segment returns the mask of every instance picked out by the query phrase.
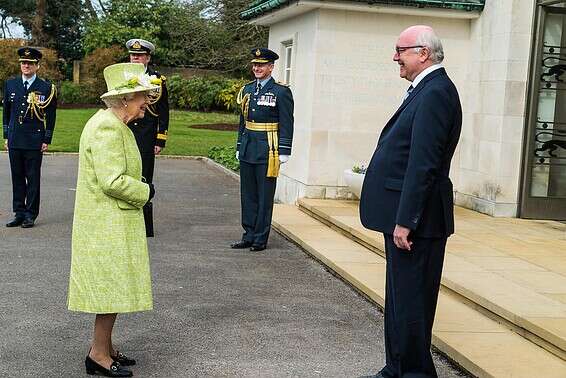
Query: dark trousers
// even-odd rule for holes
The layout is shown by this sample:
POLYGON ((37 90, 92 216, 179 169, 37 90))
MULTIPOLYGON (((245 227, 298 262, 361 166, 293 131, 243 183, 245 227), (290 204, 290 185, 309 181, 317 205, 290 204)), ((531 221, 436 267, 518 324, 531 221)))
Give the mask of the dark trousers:
POLYGON ((9 155, 12 181, 13 195, 13 210, 16 216, 20 218, 29 218, 34 219, 39 215, 40 199, 40 182, 41 174, 42 152, 37 150, 9 149, 9 155))
MULTIPOLYGON (((153 179, 155 160, 155 156, 153 152, 149 153, 143 152, 141 153, 142 165, 142 175, 145 179, 147 183, 153 183, 153 179)), ((149 202, 144 205, 143 210, 145 224, 146 230, 146 236, 150 237, 154 236, 153 215, 153 206, 152 202, 149 202)))
POLYGON ((273 207, 273 203, 276 186, 276 178, 266 177, 267 171, 267 164, 252 164, 240 161, 240 177, 241 197, 242 219, 242 225, 244 229, 242 240, 253 243, 255 245, 266 245, 268 240, 271 226, 273 207))
POLYGON ((385 327, 386 366, 382 372, 385 377, 417 378, 438 377, 430 352, 432 331, 436 308, 447 238, 412 238, 413 243, 411 251, 401 250, 395 246, 392 235, 384 234, 387 266, 386 271, 385 327))

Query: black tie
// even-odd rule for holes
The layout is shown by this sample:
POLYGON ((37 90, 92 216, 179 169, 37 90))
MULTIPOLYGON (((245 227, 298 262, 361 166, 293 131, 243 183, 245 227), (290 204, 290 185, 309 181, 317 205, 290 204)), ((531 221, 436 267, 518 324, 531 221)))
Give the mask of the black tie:
POLYGON ((261 84, 258 80, 256 87, 256 91, 255 94, 257 95, 261 89, 261 84))
POLYGON ((27 93, 29 83, 27 82, 29 81, 24 81, 24 88, 27 93))
POLYGON ((405 102, 410 95, 414 88, 412 85, 410 85, 405 94, 403 98, 403 102, 405 102))

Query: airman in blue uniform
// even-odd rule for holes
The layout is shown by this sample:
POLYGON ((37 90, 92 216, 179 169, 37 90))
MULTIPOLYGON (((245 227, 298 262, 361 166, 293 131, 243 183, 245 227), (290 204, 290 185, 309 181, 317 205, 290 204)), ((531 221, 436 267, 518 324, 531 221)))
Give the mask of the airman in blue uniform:
POLYGON ((9 153, 13 191, 13 210, 16 216, 5 225, 11 227, 20 226, 26 228, 32 227, 39 213, 40 203, 40 183, 42 156, 51 142, 55 125, 57 100, 57 94, 56 87, 50 83, 39 78, 36 74, 42 54, 39 50, 29 47, 21 47, 18 52, 22 75, 8 80, 4 83, 3 112, 3 136, 5 140, 5 147, 9 153))
POLYGON ((250 248, 251 251, 261 251, 266 248, 271 226, 274 195, 280 164, 286 163, 291 155, 294 117, 293 112, 294 106, 292 92, 288 86, 277 82, 271 77, 275 61, 280 57, 274 52, 265 48, 256 48, 251 50, 252 56, 252 70, 256 79, 243 87, 238 96, 241 112, 236 155, 240 162, 240 175, 243 236, 241 240, 230 246, 235 249, 250 248))

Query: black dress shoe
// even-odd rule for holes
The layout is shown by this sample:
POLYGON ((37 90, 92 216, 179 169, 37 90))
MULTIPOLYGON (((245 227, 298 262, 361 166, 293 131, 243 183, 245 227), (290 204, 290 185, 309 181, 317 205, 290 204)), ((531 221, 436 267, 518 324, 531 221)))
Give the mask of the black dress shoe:
POLYGON ((252 246, 252 243, 247 241, 242 241, 244 240, 237 242, 231 244, 230 247, 233 249, 243 249, 248 248, 252 246))
POLYGON ((252 245, 250 249, 250 251, 256 251, 254 252, 261 251, 262 251, 266 249, 266 245, 252 245))
POLYGON ((22 228, 30 228, 34 227, 34 220, 31 218, 28 218, 24 219, 21 225, 22 228))
POLYGON ((133 359, 129 358, 125 355, 122 353, 118 351, 116 351, 116 356, 111 356, 112 359, 120 364, 120 365, 125 366, 132 366, 136 364, 136 361, 133 359))
POLYGON ((87 356, 85 360, 86 373, 90 375, 99 375, 109 377, 133 377, 133 372, 123 367, 116 361, 111 364, 110 369, 107 369, 97 363, 88 356, 87 356))
POLYGON ((24 222, 24 218, 22 217, 16 217, 9 221, 10 222, 6 223, 6 227, 15 227, 19 226, 24 222))
POLYGON ((361 378, 388 378, 380 372, 378 372, 378 373, 374 375, 364 376, 358 377, 361 378))

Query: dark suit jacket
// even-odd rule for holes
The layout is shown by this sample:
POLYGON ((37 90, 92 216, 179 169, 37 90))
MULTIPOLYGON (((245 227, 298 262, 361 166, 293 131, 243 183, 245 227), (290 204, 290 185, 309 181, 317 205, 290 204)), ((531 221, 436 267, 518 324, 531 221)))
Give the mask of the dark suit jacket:
POLYGON ((146 73, 162 79, 161 90, 161 95, 158 101, 148 107, 143 118, 129 122, 128 126, 132 131, 134 135, 139 149, 141 153, 148 153, 153 154, 155 146, 165 147, 168 133, 169 117, 169 112, 168 95, 165 76, 159 74, 157 71, 147 68, 146 73))
POLYGON ((26 93, 21 76, 5 81, 3 104, 3 137, 8 140, 8 147, 14 149, 41 150, 43 143, 50 144, 52 139, 53 132, 55 125, 57 101, 56 92, 51 83, 36 76, 36 78, 26 93), (53 92, 53 96, 51 100, 44 109, 38 109, 37 114, 29 109, 28 96, 30 93, 34 93, 38 100, 45 103, 53 92))
POLYGON ((388 234, 392 234, 396 224, 410 228, 412 236, 433 238, 438 237, 446 237, 454 232, 453 199, 453 187, 449 177, 450 164, 460 135, 462 119, 462 111, 457 90, 444 69, 440 68, 430 73, 421 81, 388 122, 382 132, 376 149, 367 170, 361 194, 360 213, 362 224, 367 228, 388 234))
MULTIPOLYGON (((255 80, 245 85, 242 91, 244 96, 249 93, 250 97, 247 121, 259 123, 279 123, 278 139, 279 155, 291 155, 294 119, 294 103, 292 93, 289 87, 285 85, 277 83, 272 77, 259 92, 256 96, 255 94, 256 84, 255 80)), ((237 145, 240 160, 252 164, 266 164, 268 160, 268 154, 269 150, 267 133, 262 131, 251 131, 245 128, 245 120, 243 114, 240 117, 240 121, 237 145)))

